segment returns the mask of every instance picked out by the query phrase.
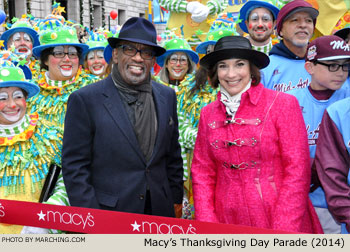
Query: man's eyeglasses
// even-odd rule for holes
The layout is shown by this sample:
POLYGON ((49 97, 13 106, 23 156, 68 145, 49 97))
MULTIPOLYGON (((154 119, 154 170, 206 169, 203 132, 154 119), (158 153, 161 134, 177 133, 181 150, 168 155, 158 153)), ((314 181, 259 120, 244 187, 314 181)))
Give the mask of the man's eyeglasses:
POLYGON ((53 51, 51 54, 56 58, 64 58, 67 54, 69 58, 72 59, 77 59, 79 56, 78 52, 66 52, 68 53, 61 51, 53 51))
POLYGON ((155 55, 154 51, 153 50, 145 49, 138 50, 138 49, 132 46, 128 45, 122 45, 119 47, 123 49, 122 50, 124 54, 132 57, 136 55, 139 52, 142 58, 146 60, 152 59, 155 55))
POLYGON ((315 63, 329 67, 328 68, 329 72, 335 72, 339 70, 341 66, 342 70, 342 71, 347 72, 350 70, 350 64, 348 63, 342 65, 333 63, 331 64, 327 64, 320 61, 315 61, 315 63))

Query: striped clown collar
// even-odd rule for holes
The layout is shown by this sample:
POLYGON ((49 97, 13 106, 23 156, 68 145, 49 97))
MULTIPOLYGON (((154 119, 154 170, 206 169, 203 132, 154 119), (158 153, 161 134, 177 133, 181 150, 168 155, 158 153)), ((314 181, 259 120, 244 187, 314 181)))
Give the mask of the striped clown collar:
POLYGON ((49 76, 49 72, 47 72, 49 71, 45 72, 45 78, 48 85, 52 87, 57 87, 61 88, 70 84, 71 84, 75 82, 76 75, 71 79, 63 81, 51 80, 49 76))
POLYGON ((30 122, 30 118, 27 114, 25 115, 24 115, 22 119, 15 123, 10 125, 0 125, 0 137, 11 137, 13 136, 21 133, 29 126, 30 122))

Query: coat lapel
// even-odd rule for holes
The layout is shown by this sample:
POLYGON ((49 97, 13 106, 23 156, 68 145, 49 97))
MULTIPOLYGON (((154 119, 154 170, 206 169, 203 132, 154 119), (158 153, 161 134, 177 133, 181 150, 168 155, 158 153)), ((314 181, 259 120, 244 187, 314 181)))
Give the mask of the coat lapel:
POLYGON ((167 111, 167 107, 166 103, 167 103, 165 98, 162 94, 157 85, 153 85, 153 81, 152 84, 153 98, 154 100, 157 113, 157 121, 158 125, 157 130, 157 135, 155 145, 150 162, 151 162, 154 157, 154 156, 159 150, 161 143, 164 138, 164 134, 166 127, 167 122, 168 124, 167 111))
POLYGON ((134 149, 136 153, 140 156, 144 163, 146 163, 146 161, 139 146, 136 136, 134 132, 133 127, 125 110, 124 105, 122 101, 118 91, 113 82, 111 75, 105 79, 103 95, 104 95, 104 99, 103 103, 109 114, 113 119, 116 124, 134 149))

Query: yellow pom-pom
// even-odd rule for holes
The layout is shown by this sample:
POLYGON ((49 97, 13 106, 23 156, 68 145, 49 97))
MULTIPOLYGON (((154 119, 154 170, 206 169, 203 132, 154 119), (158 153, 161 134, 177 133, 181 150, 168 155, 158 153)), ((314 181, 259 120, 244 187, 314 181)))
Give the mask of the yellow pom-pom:
POLYGON ((51 35, 51 39, 55 40, 57 38, 57 34, 56 33, 52 33, 51 35))

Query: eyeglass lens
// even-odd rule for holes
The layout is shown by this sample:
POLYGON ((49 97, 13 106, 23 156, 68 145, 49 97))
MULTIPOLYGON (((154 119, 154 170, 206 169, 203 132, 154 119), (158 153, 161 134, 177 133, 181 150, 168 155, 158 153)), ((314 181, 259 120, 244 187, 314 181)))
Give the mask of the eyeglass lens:
POLYGON ((68 52, 64 52, 64 47, 62 46, 56 46, 53 50, 52 55, 57 58, 64 58, 67 54, 69 58, 72 59, 78 58, 78 53, 77 49, 73 46, 69 46, 68 48, 68 52))
POLYGON ((350 65, 349 63, 343 64, 342 65, 333 63, 332 64, 328 64, 318 61, 316 62, 321 65, 327 66, 329 71, 331 72, 335 72, 339 70, 341 66, 342 70, 342 71, 346 72, 350 70, 350 65))
POLYGON ((145 59, 150 59, 154 56, 154 52, 152 50, 144 49, 139 50, 136 48, 129 45, 121 45, 121 47, 123 51, 123 53, 129 56, 134 56, 139 52, 142 58, 145 59))
POLYGON ((178 57, 175 55, 174 55, 170 57, 169 62, 172 64, 177 64, 178 61, 181 65, 187 64, 187 57, 183 55, 179 57, 178 57))

